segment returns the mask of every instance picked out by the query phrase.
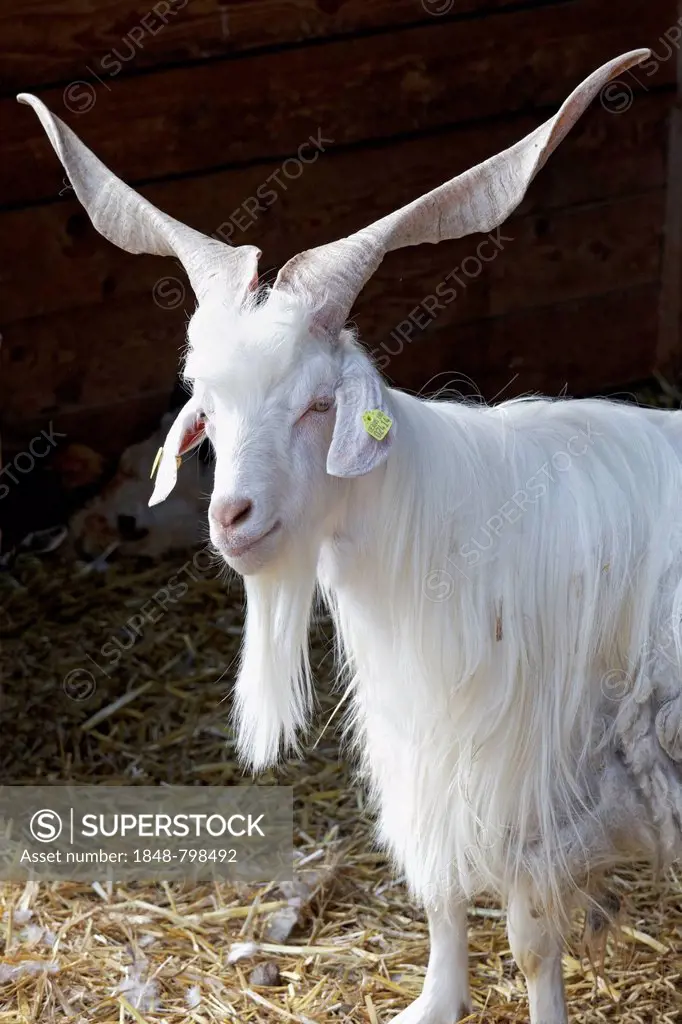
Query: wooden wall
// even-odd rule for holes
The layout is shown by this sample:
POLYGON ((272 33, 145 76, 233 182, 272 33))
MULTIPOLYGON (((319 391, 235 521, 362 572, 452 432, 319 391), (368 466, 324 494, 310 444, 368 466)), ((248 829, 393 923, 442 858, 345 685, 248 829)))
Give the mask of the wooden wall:
POLYGON ((662 37, 679 18, 676 0, 354 0, 140 0, 23 0, 20 13, 11 0, 0 0, 0 125, 0 327, 2 331, 0 424, 6 459, 52 419, 60 430, 111 455, 149 430, 166 408, 193 299, 173 261, 125 254, 100 238, 66 186, 62 170, 33 112, 13 100, 17 91, 35 91, 118 174, 168 212, 211 235, 237 211, 233 242, 258 244, 266 277, 295 252, 353 231, 519 138, 549 116, 582 78, 619 52, 649 44, 658 58, 593 107, 554 155, 507 226, 502 251, 459 288, 457 298, 400 347, 395 330, 447 274, 475 254, 480 237, 393 253, 357 302, 356 319, 368 348, 377 349, 387 375, 402 386, 431 389, 466 376, 489 398, 532 390, 586 392, 641 379, 676 354, 677 208, 667 187, 671 114, 676 101, 677 54, 662 37), (281 175, 282 167, 310 137, 321 137, 324 152, 295 179, 281 175), (239 209, 277 171, 276 198, 247 224, 239 209), (661 282, 667 273, 667 335, 660 337, 661 282))

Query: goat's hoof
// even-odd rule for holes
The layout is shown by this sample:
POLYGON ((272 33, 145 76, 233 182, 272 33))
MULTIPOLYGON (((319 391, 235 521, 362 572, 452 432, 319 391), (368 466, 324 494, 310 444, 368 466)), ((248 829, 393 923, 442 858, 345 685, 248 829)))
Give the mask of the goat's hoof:
POLYGON ((467 1002, 460 1000, 456 1000, 450 1004, 450 1008, 446 1009, 434 1006, 432 1001, 421 996, 391 1020, 390 1024, 455 1024, 469 1015, 471 1011, 467 1002))

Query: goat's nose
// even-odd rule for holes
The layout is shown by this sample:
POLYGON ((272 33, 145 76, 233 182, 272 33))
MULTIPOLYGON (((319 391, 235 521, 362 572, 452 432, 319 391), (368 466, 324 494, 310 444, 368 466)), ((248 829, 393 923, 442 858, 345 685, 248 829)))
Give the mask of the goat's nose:
POLYGON ((253 504, 251 500, 247 498, 237 498, 222 501, 212 513, 213 519, 224 529, 231 529, 243 525, 248 518, 253 508, 253 504))

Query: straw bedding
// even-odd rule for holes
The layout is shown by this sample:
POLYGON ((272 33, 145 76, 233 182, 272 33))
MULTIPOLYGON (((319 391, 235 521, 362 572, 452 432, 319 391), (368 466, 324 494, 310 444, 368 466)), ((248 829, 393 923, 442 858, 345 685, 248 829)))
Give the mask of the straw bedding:
MULTIPOLYGON (((314 652, 321 707, 305 756, 261 780, 295 785, 297 877, 295 886, 34 883, 0 884, 3 948, 0 964, 0 1022, 197 1022, 334 1022, 350 1024, 386 1022, 420 992, 427 955, 426 924, 374 846, 362 794, 340 752, 335 720, 328 724, 337 699, 329 690, 330 626, 323 618, 315 625, 314 652)), ((152 567, 118 562, 104 573, 60 562, 58 554, 39 560, 27 556, 1 577, 0 617, 3 738, 0 750, 3 783, 141 783, 228 784, 239 777, 228 725, 228 697, 240 636, 243 599, 237 582, 226 583, 204 557, 192 571, 187 592, 153 624, 146 624, 140 639, 111 669, 100 648, 114 637, 125 638, 125 624, 186 562, 178 556, 152 567), (72 675, 80 667, 93 673, 95 692, 85 677, 72 675), (88 660, 88 654, 111 674, 108 678, 88 660)), ((623 1024, 676 1021, 681 1013, 682 915, 680 882, 674 876, 654 883, 649 872, 633 867, 619 874, 619 889, 629 917, 617 946, 609 946, 604 977, 597 980, 586 957, 566 954, 564 967, 573 1021, 619 1020, 623 1024)), ((502 913, 492 902, 471 907, 471 968, 476 1020, 491 1022, 527 1020, 523 982, 510 956, 502 913)))

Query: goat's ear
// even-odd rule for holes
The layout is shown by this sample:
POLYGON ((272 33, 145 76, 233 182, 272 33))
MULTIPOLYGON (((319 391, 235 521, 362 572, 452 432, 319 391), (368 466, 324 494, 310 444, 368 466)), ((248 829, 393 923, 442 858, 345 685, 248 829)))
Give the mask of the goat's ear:
POLYGON ((177 480, 178 460, 181 455, 195 447, 204 439, 205 433, 203 417, 195 399, 191 399, 183 408, 174 421, 166 437, 157 470, 154 489, 148 506, 155 505, 166 499, 173 489, 177 480))
POLYGON ((388 455, 395 436, 395 421, 378 374, 365 360, 351 360, 344 373, 336 392, 336 422, 326 464, 327 472, 334 477, 355 477, 365 475, 382 463, 388 455))

